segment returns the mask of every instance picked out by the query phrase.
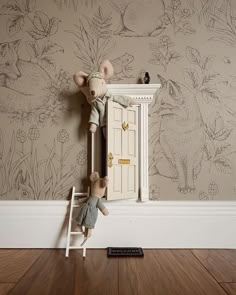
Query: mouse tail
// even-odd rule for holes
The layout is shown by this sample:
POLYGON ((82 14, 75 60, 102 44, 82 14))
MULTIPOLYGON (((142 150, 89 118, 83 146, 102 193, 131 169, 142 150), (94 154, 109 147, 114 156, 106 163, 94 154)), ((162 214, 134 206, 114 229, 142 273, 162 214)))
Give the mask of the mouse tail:
POLYGON ((84 246, 85 242, 86 243, 88 239, 86 236, 80 246, 82 246, 80 247, 84 246))

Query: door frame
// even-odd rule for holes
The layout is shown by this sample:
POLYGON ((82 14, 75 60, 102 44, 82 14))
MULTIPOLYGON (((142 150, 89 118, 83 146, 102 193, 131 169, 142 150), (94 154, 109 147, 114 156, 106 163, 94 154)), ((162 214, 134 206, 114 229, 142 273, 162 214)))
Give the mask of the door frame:
POLYGON ((154 94, 156 94, 161 86, 160 84, 108 84, 108 90, 114 95, 122 95, 129 96, 135 100, 138 107, 138 143, 139 147, 138 151, 138 155, 139 179, 139 201, 149 201, 149 191, 148 168, 148 104, 152 103, 154 94))

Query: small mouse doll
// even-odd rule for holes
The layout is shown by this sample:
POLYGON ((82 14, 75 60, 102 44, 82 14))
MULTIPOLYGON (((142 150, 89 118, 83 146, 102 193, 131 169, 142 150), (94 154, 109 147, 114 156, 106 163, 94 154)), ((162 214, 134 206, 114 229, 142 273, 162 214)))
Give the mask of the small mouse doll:
POLYGON ((95 226, 96 220, 97 222, 98 212, 98 208, 105 216, 109 214, 109 213, 107 209, 102 202, 101 199, 104 196, 106 188, 108 184, 108 177, 100 178, 99 174, 98 172, 94 172, 90 175, 91 185, 91 193, 88 199, 80 206, 78 215, 76 219, 77 225, 76 231, 81 232, 83 231, 82 227, 84 226, 85 229, 84 234, 85 238, 81 246, 86 242, 89 237, 91 237, 92 231, 92 230, 95 226))

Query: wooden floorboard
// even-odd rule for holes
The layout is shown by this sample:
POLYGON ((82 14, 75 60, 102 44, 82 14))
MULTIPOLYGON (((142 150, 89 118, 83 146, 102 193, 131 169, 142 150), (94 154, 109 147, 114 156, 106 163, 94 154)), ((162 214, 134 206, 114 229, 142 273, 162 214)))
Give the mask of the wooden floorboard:
POLYGON ((222 249, 217 250, 197 249, 192 251, 193 253, 197 258, 214 277, 218 282, 235 282, 236 284, 236 250, 220 250, 222 249))
POLYGON ((45 251, 34 265, 25 275, 18 283, 10 294, 27 295, 29 294, 34 295, 41 295, 48 294, 52 295, 57 294, 73 294, 74 284, 74 279, 75 267, 76 261, 73 260, 69 261, 65 258, 65 252, 61 250, 45 250, 45 251))
POLYGON ((222 287, 226 290, 229 295, 236 295, 236 283, 221 283, 222 287))
POLYGON ((0 295, 7 295, 10 290, 14 287, 15 283, 0 283, 0 295))
POLYGON ((190 250, 147 250, 144 258, 128 258, 119 260, 119 294, 124 295, 181 295, 196 295, 202 294, 211 295, 223 295, 227 294, 223 289, 194 257, 190 250))
POLYGON ((72 250, 68 259, 66 259, 64 250, 51 250, 0 250, 0 295, 104 295, 209 295, 224 295, 228 294, 232 295, 236 294, 236 283, 230 283, 235 277, 235 251, 229 250, 146 250, 144 258, 107 258, 106 254, 106 250, 87 250, 87 258, 83 259, 81 250, 72 250))
POLYGON ((81 251, 72 250, 68 259, 65 258, 65 250, 47 250, 21 280, 16 286, 10 294, 13 295, 64 295, 70 295, 74 294, 78 295, 118 295, 118 261, 114 259, 106 259, 106 250, 87 250, 87 255, 86 259, 83 259, 81 251))
POLYGON ((118 295, 118 259, 114 258, 107 259, 106 250, 88 250, 86 259, 79 263, 78 263, 76 272, 75 281, 76 282, 75 289, 75 294, 86 295, 118 295), (83 279, 77 279, 81 277, 83 279))
POLYGON ((43 250, 34 250, 10 249, 8 250, 4 249, 0 249, 0 283, 12 283, 17 282, 32 265, 39 257, 42 254, 43 250))

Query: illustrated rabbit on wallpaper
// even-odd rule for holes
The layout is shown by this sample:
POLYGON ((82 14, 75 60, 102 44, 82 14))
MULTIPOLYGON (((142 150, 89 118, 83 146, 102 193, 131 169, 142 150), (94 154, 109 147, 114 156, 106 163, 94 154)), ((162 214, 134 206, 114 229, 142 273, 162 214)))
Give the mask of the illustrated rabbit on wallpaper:
POLYGON ((133 99, 127 96, 123 96, 113 95, 109 92, 105 81, 113 75, 114 71, 112 64, 108 60, 104 60, 99 67, 99 71, 88 74, 82 71, 77 72, 73 77, 75 82, 79 88, 86 97, 88 102, 91 106, 91 111, 89 119, 90 129, 89 127, 90 132, 95 133, 99 125, 102 129, 105 137, 106 115, 106 104, 108 100, 110 100, 118 103, 124 107, 132 106, 135 102, 133 99))
POLYGON ((0 200, 32 200, 34 194, 30 181, 30 176, 28 172, 24 172, 22 171, 24 170, 20 169, 14 178, 10 178, 10 181, 9 185, 10 187, 8 191, 1 194, 0 195, 0 200))
POLYGON ((185 193, 191 192, 195 190, 194 180, 200 171, 201 169, 201 163, 205 146, 205 136, 203 119, 195 96, 184 86, 172 80, 167 80, 158 75, 162 86, 151 112, 152 117, 160 117, 159 138, 157 142, 158 146, 158 152, 154 154, 153 160, 151 161, 150 170, 150 175, 159 174, 171 178, 177 178, 179 183, 178 188, 180 192, 185 193))

